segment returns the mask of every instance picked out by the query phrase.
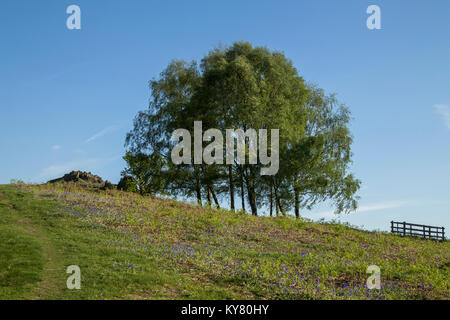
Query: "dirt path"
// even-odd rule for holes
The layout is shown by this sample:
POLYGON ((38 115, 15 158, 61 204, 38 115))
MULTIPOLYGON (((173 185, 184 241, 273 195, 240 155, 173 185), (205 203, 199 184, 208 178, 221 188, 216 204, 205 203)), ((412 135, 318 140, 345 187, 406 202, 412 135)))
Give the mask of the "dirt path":
POLYGON ((48 235, 46 228, 38 223, 39 219, 32 219, 28 216, 32 216, 35 212, 23 212, 14 203, 11 203, 14 212, 13 217, 15 224, 21 226, 21 228, 33 237, 40 245, 45 262, 42 271, 42 279, 32 291, 29 299, 50 299, 58 295, 58 293, 65 288, 65 268, 57 249, 52 243, 48 235))
POLYGON ((61 259, 56 248, 53 245, 45 233, 41 228, 30 225, 27 230, 40 242, 44 257, 46 262, 43 269, 42 280, 36 287, 33 292, 31 299, 48 299, 55 295, 63 289, 65 284, 64 282, 65 268, 61 263, 61 259))

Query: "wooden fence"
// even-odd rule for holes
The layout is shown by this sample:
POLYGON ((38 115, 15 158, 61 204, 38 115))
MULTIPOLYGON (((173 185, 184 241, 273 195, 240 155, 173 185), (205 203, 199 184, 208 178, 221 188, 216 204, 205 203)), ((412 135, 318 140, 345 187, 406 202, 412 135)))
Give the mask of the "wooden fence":
POLYGON ((421 237, 425 239, 431 239, 445 241, 445 234, 444 227, 440 227, 423 225, 414 224, 403 222, 397 222, 391 221, 391 233, 393 233, 402 236, 416 236, 421 237))

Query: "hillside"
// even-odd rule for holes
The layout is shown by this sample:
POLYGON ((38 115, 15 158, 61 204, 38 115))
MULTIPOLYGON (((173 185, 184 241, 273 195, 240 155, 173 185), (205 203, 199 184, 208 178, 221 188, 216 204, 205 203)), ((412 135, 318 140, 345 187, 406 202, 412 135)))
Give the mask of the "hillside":
POLYGON ((383 233, 362 231, 343 225, 314 223, 298 219, 257 217, 220 210, 202 208, 194 205, 113 190, 104 191, 68 185, 47 184, 43 185, 0 185, 0 299, 264 299, 448 299, 450 290, 450 243, 399 237, 383 233), (374 264, 381 268, 382 290, 366 290, 367 267, 374 264), (81 270, 81 290, 66 289, 66 267, 77 264, 81 270))

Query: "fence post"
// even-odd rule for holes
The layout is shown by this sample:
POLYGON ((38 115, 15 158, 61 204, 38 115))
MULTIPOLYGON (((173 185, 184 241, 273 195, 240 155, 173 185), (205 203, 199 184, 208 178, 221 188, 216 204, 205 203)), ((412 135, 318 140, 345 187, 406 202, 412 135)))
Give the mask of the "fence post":
POLYGON ((392 220, 391 223, 391 233, 394 233, 394 224, 392 220))
POLYGON ((403 236, 406 236, 406 222, 403 222, 403 236))
POLYGON ((442 227, 442 240, 445 241, 445 233, 444 229, 446 228, 442 227))
POLYGON ((425 225, 423 225, 423 239, 426 239, 426 234, 425 225))
POLYGON ((431 239, 431 228, 432 227, 428 226, 428 231, 429 239, 431 239))

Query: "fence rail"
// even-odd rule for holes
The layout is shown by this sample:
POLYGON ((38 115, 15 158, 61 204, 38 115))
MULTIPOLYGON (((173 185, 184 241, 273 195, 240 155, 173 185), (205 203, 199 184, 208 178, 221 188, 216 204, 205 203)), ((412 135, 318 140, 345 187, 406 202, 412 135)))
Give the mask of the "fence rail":
POLYGON ((393 233, 402 236, 414 236, 421 237, 425 239, 429 239, 440 240, 445 241, 445 234, 444 227, 440 227, 424 225, 415 224, 403 222, 399 222, 391 221, 391 233, 393 233))

